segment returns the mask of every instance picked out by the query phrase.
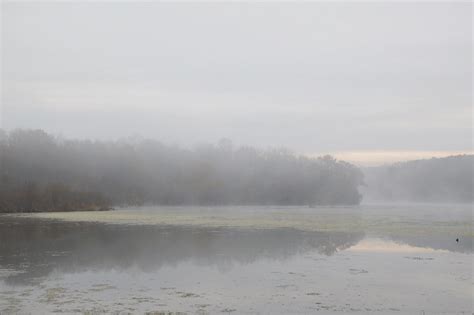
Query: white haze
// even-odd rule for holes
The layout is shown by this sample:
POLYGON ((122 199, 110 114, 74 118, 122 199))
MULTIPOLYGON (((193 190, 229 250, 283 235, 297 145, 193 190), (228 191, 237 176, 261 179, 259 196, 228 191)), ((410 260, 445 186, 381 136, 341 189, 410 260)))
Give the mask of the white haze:
POLYGON ((455 152, 470 152, 472 147, 472 4, 468 2, 438 3, 328 3, 213 3, 203 4, 132 2, 26 2, 2 1, 2 88, 1 127, 8 130, 19 128, 38 128, 68 137, 110 139, 138 135, 187 146, 202 142, 215 142, 224 136, 237 143, 261 147, 282 146, 306 154, 366 152, 368 162, 372 152, 409 152, 440 152, 440 156, 455 152))

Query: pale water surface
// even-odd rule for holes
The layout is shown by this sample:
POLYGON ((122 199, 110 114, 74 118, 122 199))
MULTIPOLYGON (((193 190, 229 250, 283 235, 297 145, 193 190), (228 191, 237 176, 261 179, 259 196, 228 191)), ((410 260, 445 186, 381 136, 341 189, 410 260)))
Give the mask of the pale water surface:
POLYGON ((350 312, 358 313, 429 314, 472 314, 473 286, 472 261, 473 228, 472 205, 367 205, 356 207, 158 207, 132 208, 106 212, 50 213, 0 216, 0 313, 135 313, 158 312, 259 314, 300 314, 350 312))

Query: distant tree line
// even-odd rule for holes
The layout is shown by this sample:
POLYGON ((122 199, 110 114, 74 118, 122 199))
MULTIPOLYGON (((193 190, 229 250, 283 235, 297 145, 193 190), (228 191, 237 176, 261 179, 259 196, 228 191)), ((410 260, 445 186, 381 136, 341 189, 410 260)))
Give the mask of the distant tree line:
POLYGON ((109 200, 100 193, 96 192, 76 191, 71 190, 69 187, 62 184, 45 184, 41 186, 33 182, 28 182, 22 185, 18 185, 14 186, 3 184, 0 190, 0 213, 5 212, 28 212, 81 211, 90 211, 107 210, 111 209, 109 200))
POLYGON ((434 202, 457 202, 468 203, 474 201, 473 193, 474 155, 460 155, 443 158, 435 158, 423 160, 418 160, 398 163, 386 166, 368 168, 364 170, 365 178, 367 185, 364 190, 364 198, 370 200, 397 201, 434 202))
POLYGON ((205 205, 224 205, 228 204, 251 205, 310 205, 357 204, 362 200, 357 187, 363 183, 363 173, 355 166, 328 156, 313 158, 295 155, 284 149, 257 150, 251 147, 234 148, 230 140, 222 140, 216 145, 207 144, 188 149, 164 145, 157 141, 142 139, 111 141, 69 140, 54 137, 40 130, 16 130, 8 133, 0 130, 0 212, 25 211, 44 211, 105 209, 112 205, 138 205, 145 204, 178 205, 194 204, 205 205))

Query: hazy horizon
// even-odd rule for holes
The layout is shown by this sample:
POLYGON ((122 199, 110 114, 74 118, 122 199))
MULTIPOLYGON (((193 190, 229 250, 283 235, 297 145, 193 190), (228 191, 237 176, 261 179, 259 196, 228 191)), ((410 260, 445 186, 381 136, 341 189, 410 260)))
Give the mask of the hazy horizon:
MULTIPOLYGON (((301 152, 292 150, 291 152, 297 155, 301 155, 309 157, 321 157, 326 155, 330 155, 337 159, 351 163, 359 167, 373 167, 386 165, 399 162, 436 158, 441 158, 459 155, 473 155, 474 151, 398 151, 394 150, 376 151, 378 150, 370 151, 366 150, 354 151, 338 151, 316 152, 301 152)), ((231 139, 222 137, 216 141, 212 142, 201 142, 187 145, 183 145, 179 143, 171 143, 156 137, 149 137, 137 134, 111 139, 76 137, 66 137, 61 133, 50 133, 48 130, 40 129, 53 136, 61 139, 70 140, 113 141, 118 141, 150 140, 157 141, 166 145, 176 146, 187 149, 191 149, 201 145, 216 144, 223 139, 230 140, 234 147, 246 146, 249 144, 243 143, 236 143, 231 139)), ((281 147, 257 146, 254 148, 263 150, 272 149, 280 149, 278 148, 289 149, 286 147, 281 147)), ((8 133, 14 131, 15 129, 10 130, 0 129, 8 133)))
POLYGON ((39 129, 68 138, 114 139, 137 135, 187 147, 202 143, 215 143, 222 138, 232 139, 236 145, 249 145, 257 147, 285 147, 295 152, 311 156, 326 154, 361 165, 373 165, 420 158, 438 157, 472 152, 472 14, 472 4, 460 2, 450 3, 257 3, 174 4, 170 3, 84 3, 50 2, 35 3, 8 1, 2 3, 2 99, 0 127, 9 130, 17 128, 39 129))
POLYGON ((153 1, 0 0, 0 103, 0 313, 77 314, 312 314, 316 313, 431 314, 463 314, 472 312, 474 171, 472 87, 473 1, 223 1, 153 1))

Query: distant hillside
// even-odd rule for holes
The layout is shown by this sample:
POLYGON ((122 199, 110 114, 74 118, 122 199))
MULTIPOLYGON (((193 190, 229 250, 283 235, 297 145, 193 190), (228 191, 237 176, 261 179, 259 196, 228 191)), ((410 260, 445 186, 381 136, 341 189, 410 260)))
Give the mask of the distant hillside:
POLYGON ((367 185, 363 192, 365 201, 404 201, 427 202, 473 202, 473 181, 474 155, 460 155, 443 158, 435 158, 423 160, 418 160, 392 164, 387 166, 373 167, 364 169, 365 179, 367 185))

